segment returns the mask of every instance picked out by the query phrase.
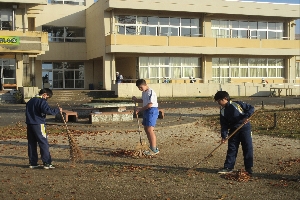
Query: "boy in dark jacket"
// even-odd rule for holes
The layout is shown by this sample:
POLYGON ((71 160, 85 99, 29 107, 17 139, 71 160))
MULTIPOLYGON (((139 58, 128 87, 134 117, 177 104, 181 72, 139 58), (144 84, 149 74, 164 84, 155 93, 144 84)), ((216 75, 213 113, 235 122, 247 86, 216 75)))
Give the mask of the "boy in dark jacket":
POLYGON ((63 110, 60 108, 56 108, 54 109, 50 108, 47 102, 47 99, 52 97, 53 94, 51 90, 47 88, 40 90, 38 98, 37 96, 29 100, 26 105, 26 118, 27 130, 28 148, 28 152, 30 168, 34 168, 38 167, 38 162, 37 143, 39 146, 44 168, 49 169, 56 168, 52 164, 52 162, 49 150, 49 145, 46 132, 45 125, 45 119, 47 114, 56 115, 63 110))
POLYGON ((248 123, 248 119, 254 112, 254 107, 250 105, 243 102, 239 101, 234 102, 230 100, 229 94, 225 91, 219 91, 215 94, 214 98, 221 107, 220 114, 221 131, 222 143, 224 143, 229 131, 229 135, 235 131, 240 125, 245 124, 237 133, 228 140, 228 147, 226 159, 224 164, 224 168, 217 173, 223 174, 232 172, 235 164, 239 146, 241 142, 243 152, 245 169, 250 175, 252 174, 253 160, 253 147, 252 143, 251 126, 249 121, 248 123))

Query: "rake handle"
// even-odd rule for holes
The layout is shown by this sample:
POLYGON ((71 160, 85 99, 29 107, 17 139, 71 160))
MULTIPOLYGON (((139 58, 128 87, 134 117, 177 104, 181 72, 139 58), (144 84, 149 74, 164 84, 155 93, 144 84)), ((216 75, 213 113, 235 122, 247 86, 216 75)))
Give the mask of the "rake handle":
POLYGON ((140 138, 140 144, 142 145, 143 144, 142 141, 141 132, 140 128, 140 124, 138 114, 136 111, 137 105, 136 101, 135 103, 135 110, 134 111, 137 119, 138 127, 139 134, 140 138))
MULTIPOLYGON (((68 134, 69 132, 68 127, 64 117, 62 111, 60 111, 60 115, 61 115, 63 121, 67 131, 68 134)), ((58 108, 60 108, 59 104, 57 103, 58 108)))

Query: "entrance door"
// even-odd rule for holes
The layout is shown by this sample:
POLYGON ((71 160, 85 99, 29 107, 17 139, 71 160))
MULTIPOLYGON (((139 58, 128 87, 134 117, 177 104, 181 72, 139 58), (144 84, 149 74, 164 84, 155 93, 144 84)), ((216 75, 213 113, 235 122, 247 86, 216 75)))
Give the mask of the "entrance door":
POLYGON ((1 90, 3 85, 4 84, 16 84, 16 64, 15 59, 2 59, 0 58, 1 76, 1 90))
POLYGON ((64 77, 63 73, 64 74, 63 70, 55 71, 57 70, 53 71, 53 88, 56 89, 63 89, 64 87, 64 77))
POLYGON ((82 62, 44 62, 42 65, 42 69, 43 83, 53 89, 84 89, 84 63, 82 62), (46 82, 48 78, 48 84, 44 83, 46 82))
POLYGON ((53 89, 53 74, 52 70, 50 71, 43 70, 42 72, 43 88, 48 88, 53 89))
POLYGON ((3 78, 3 68, 4 67, 0 66, 0 90, 2 90, 3 78))

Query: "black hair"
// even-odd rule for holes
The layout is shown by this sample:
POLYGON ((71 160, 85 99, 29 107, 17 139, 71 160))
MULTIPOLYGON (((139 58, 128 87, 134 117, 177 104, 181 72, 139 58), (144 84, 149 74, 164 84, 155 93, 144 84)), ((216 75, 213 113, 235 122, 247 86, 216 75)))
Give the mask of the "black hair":
POLYGON ((136 82, 136 86, 138 87, 142 85, 146 85, 146 81, 143 79, 138 79, 136 82))
POLYGON ((230 98, 229 94, 225 91, 219 91, 215 94, 214 99, 215 101, 226 98, 229 102, 230 98))
POLYGON ((39 95, 41 95, 45 93, 50 97, 48 98, 51 98, 53 94, 52 90, 48 88, 44 88, 39 91, 39 95))

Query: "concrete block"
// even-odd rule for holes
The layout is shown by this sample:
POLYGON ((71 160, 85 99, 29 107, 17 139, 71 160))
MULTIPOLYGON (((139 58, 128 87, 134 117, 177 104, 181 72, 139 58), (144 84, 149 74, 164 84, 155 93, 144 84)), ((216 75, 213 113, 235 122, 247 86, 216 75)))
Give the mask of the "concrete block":
POLYGON ((124 98, 132 97, 133 90, 136 89, 138 91, 139 91, 137 87, 136 88, 135 84, 131 83, 119 83, 121 84, 117 84, 118 88, 118 96, 120 97, 121 94, 121 97, 126 97, 124 98))
MULTIPOLYGON (((67 110, 63 110, 62 112, 65 122, 71 121, 74 122, 78 122, 78 116, 77 112, 67 110)), ((63 122, 63 120, 60 113, 55 116, 55 121, 59 121, 63 122)))
POLYGON ((89 121, 91 124, 100 123, 111 122, 128 121, 132 121, 133 119, 133 117, 132 112, 106 112, 97 114, 91 112, 89 121))
POLYGON ((87 118, 89 117, 91 113, 95 112, 99 112, 99 108, 74 108, 76 109, 72 109, 72 111, 77 112, 79 118, 87 118))
POLYGON ((173 97, 185 97, 186 95, 186 84, 182 83, 183 84, 177 83, 172 84, 174 83, 171 84, 173 88, 172 87, 173 93, 173 97))
POLYGON ((164 84, 160 84, 160 89, 159 91, 155 91, 159 97, 171 97, 173 96, 172 85, 173 84, 167 83, 162 83, 164 84))
POLYGON ((38 87, 19 87, 18 89, 22 94, 24 99, 29 99, 36 96, 39 92, 39 91, 38 87))

